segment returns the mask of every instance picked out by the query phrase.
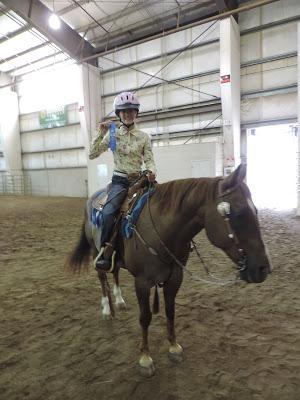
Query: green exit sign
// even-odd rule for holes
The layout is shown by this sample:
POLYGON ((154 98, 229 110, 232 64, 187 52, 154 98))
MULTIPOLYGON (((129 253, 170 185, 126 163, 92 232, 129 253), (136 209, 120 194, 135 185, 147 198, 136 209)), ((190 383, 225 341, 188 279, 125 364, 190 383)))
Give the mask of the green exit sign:
POLYGON ((39 113, 39 119, 40 127, 43 128, 48 128, 59 127, 67 125, 67 111, 66 107, 62 107, 62 108, 55 110, 44 110, 39 113))

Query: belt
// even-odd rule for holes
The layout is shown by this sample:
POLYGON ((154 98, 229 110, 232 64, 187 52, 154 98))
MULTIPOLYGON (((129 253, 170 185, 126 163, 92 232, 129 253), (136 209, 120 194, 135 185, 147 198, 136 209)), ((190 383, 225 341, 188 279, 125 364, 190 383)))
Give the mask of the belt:
POLYGON ((125 178, 129 180, 130 181, 137 179, 140 175, 139 173, 135 173, 127 174, 123 172, 118 171, 114 170, 116 171, 113 171, 113 176, 117 176, 125 178))
POLYGON ((118 176, 126 178, 129 176, 127 174, 119 171, 113 171, 113 175, 116 176, 118 176))

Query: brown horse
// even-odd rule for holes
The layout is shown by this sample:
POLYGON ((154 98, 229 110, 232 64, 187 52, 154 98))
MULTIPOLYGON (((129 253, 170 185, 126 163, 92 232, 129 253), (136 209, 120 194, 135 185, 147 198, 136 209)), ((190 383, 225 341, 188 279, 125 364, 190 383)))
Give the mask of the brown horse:
MULTIPOLYGON (((171 361, 182 361, 183 350, 176 340, 174 324, 175 318, 175 298, 183 280, 183 270, 189 256, 191 239, 204 228, 211 243, 224 251, 235 264, 241 279, 247 282, 259 283, 264 281, 271 270, 271 265, 266 253, 259 226, 256 209, 251 199, 250 191, 244 181, 247 166, 241 164, 234 172, 225 178, 195 178, 176 180, 159 185, 143 210, 136 225, 135 238, 131 239, 120 238, 119 261, 135 278, 135 288, 140 310, 140 324, 142 328, 142 339, 141 356, 139 362, 141 373, 147 377, 154 374, 154 365, 150 355, 148 343, 148 330, 152 315, 150 307, 150 289, 159 284, 163 284, 168 337, 170 343, 169 354, 171 361)), ((90 201, 87 202, 86 216, 79 241, 69 259, 69 268, 75 271, 88 264, 91 249, 96 254, 90 219, 90 201)), ((104 315, 110 315, 111 308, 107 296, 105 284, 105 275, 99 273, 103 294, 102 303, 104 315)), ((125 306, 118 284, 118 272, 114 272, 115 284, 114 291, 117 306, 125 306)), ((157 301, 157 290, 155 298, 157 301)))

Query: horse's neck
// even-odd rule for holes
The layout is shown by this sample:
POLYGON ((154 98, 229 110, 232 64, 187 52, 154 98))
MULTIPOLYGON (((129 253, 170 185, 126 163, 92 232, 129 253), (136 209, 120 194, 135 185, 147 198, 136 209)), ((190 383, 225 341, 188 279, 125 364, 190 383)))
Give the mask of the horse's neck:
POLYGON ((156 219, 167 236, 170 236, 173 231, 173 238, 180 241, 188 241, 204 228, 205 210, 208 205, 213 199, 215 188, 215 180, 210 178, 203 179, 191 180, 181 180, 175 181, 174 186, 170 185, 169 196, 167 190, 165 196, 165 201, 168 207, 163 203, 164 199, 158 199, 156 211, 156 219), (176 196, 176 198, 172 203, 172 196, 176 196), (160 205, 162 208, 160 211, 160 205))

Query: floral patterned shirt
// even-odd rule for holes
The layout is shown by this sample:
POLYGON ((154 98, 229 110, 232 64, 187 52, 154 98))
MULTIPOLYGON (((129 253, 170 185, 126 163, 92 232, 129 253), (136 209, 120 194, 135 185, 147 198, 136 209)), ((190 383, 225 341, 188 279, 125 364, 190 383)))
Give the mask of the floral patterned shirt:
MULTIPOLYGON (((122 125, 116 129, 116 149, 113 153, 115 168, 115 170, 129 174, 140 172, 144 164, 146 169, 156 173, 156 170, 149 136, 134 125, 128 128, 122 125)), ((97 157, 107 150, 109 149, 110 135, 109 131, 103 136, 99 130, 98 136, 95 139, 90 150, 89 159, 93 159, 97 157)))

